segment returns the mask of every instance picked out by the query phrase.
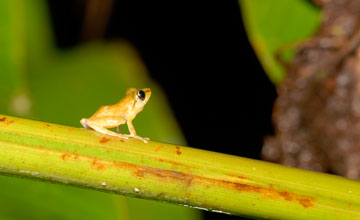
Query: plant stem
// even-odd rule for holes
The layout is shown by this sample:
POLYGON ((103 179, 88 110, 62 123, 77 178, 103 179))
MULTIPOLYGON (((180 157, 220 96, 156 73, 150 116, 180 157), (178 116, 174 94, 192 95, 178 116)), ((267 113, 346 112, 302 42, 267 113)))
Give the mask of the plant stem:
MULTIPOLYGON (((95 131, 48 123, 0 115, 0 170, 2 174, 33 178, 105 191, 129 196, 164 201, 214 211, 258 218, 283 219, 360 219, 360 182, 336 176, 312 172, 234 156, 186 147, 152 141, 145 143, 141 141, 132 139, 128 140, 101 135, 95 131)), ((240 147, 241 143, 233 143, 240 147)))

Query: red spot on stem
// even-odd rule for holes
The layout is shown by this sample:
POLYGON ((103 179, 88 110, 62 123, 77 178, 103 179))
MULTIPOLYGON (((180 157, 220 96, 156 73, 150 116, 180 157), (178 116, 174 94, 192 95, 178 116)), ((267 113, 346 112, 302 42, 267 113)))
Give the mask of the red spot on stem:
POLYGON ((176 148, 176 153, 177 155, 181 155, 183 153, 180 151, 180 147, 178 146, 174 147, 176 148))
POLYGON ((103 137, 98 141, 101 143, 106 143, 106 142, 110 141, 110 138, 104 137, 103 137))

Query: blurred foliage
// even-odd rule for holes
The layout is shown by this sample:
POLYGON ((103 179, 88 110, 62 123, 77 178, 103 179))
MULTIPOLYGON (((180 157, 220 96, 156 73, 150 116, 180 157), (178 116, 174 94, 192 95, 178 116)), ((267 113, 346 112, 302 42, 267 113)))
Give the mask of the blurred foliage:
POLYGON ((293 0, 289 1, 279 0, 239 0, 245 26, 249 39, 265 71, 273 83, 278 84, 285 78, 285 71, 277 60, 276 56, 280 56, 281 59, 289 60, 294 52, 294 45, 314 33, 319 25, 320 21, 320 12, 309 0, 293 0))
MULTIPOLYGON (((115 103, 125 95, 126 87, 151 87, 153 95, 143 112, 139 114, 134 123, 139 135, 149 137, 154 140, 179 144, 184 144, 184 140, 160 88, 150 80, 142 62, 134 49, 126 42, 121 41, 112 43, 98 42, 81 45, 71 50, 61 51, 55 47, 51 33, 47 6, 43 0, 2 0, 0 4, 0 73, 1 80, 0 93, 0 113, 80 127, 79 120, 84 117, 89 117, 102 105, 115 103)), ((168 219, 170 215, 172 219, 201 219, 200 212, 196 210, 162 203, 130 198, 88 190, 12 177, 0 176, 0 219, 168 219)))

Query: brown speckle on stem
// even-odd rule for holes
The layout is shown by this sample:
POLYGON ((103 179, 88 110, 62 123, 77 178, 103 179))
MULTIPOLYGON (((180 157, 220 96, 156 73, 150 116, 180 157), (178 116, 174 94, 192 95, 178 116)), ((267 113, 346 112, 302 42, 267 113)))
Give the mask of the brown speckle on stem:
POLYGON ((180 151, 180 147, 178 146, 174 147, 176 148, 176 153, 177 155, 181 155, 183 153, 180 151))

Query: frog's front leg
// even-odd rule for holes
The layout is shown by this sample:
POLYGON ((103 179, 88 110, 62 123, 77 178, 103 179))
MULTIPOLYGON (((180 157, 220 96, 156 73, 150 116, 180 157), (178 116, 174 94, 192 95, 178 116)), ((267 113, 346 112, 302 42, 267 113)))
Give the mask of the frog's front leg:
POLYGON ((129 133, 130 131, 130 135, 127 136, 143 141, 145 143, 146 143, 151 139, 147 138, 144 138, 136 135, 136 131, 132 123, 132 120, 128 120, 127 122, 129 133))
POLYGON ((85 119, 85 118, 80 121, 84 128, 91 128, 100 133, 121 138, 128 139, 128 136, 126 135, 117 133, 110 130, 106 129, 106 127, 110 128, 120 126, 120 123, 121 125, 123 121, 122 118, 118 118, 121 120, 117 120, 116 118, 112 117, 103 117, 101 118, 95 118, 85 119))

